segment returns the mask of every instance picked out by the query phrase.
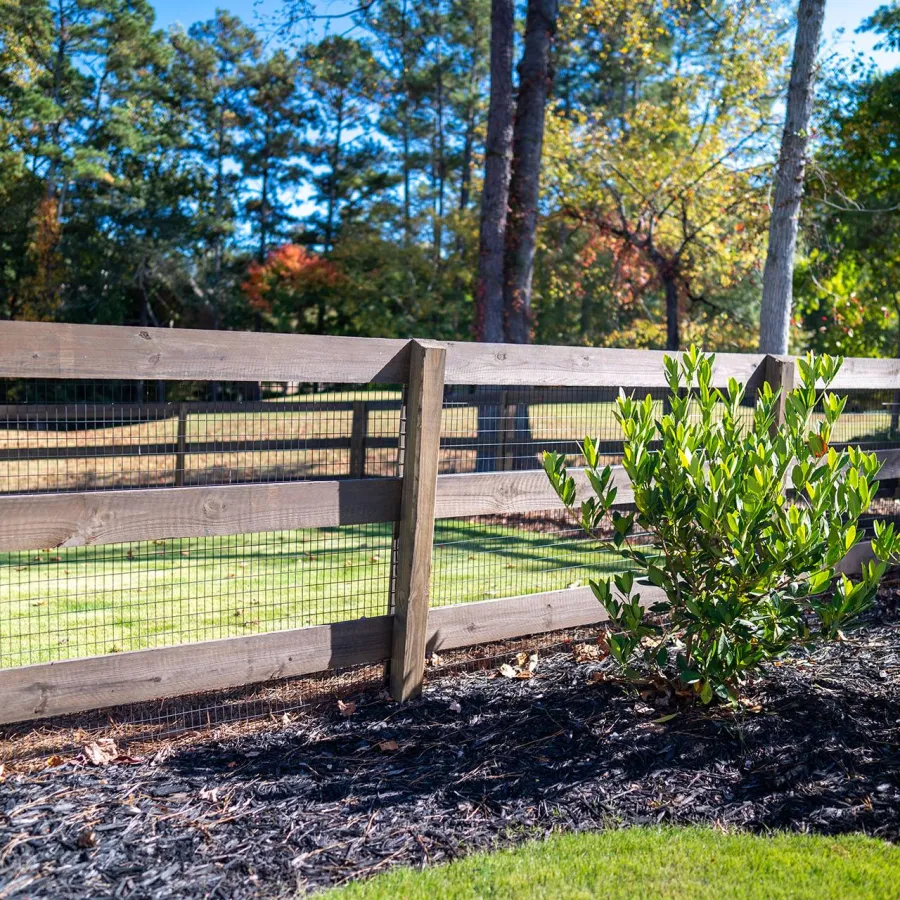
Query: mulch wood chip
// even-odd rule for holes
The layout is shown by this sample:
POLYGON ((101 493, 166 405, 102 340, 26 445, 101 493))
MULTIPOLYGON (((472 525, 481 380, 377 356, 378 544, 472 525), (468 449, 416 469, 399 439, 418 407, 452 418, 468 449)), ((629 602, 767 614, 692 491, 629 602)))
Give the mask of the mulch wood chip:
POLYGON ((900 619, 895 611, 900 585, 883 587, 878 608, 845 640, 784 660, 751 687, 741 711, 698 709, 664 690, 623 686, 597 653, 580 646, 540 658, 529 678, 503 677, 495 670, 444 676, 432 681, 421 698, 401 708, 374 694, 356 698, 356 708, 281 722, 266 732, 184 745, 162 743, 143 759, 129 755, 127 747, 106 746, 51 761, 43 770, 0 773, 0 897, 235 898, 287 896, 343 883, 400 864, 423 865, 563 829, 598 829, 632 823, 709 823, 735 829, 865 833, 900 840, 900 619))

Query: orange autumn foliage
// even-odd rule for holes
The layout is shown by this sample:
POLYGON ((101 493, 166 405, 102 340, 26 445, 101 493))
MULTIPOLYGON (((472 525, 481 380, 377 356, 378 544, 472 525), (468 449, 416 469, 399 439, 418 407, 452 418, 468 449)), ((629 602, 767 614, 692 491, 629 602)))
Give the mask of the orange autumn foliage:
POLYGON ((344 276, 333 263, 297 244, 283 244, 269 253, 264 263, 253 263, 249 266, 247 279, 241 286, 253 309, 266 313, 271 313, 278 298, 294 298, 315 296, 332 291, 343 282, 344 276))
POLYGON ((32 236, 28 246, 28 257, 33 266, 33 273, 23 280, 21 290, 21 309, 18 317, 30 321, 54 321, 61 305, 64 269, 64 262, 60 249, 62 229, 58 216, 57 201, 51 197, 46 197, 41 200, 32 222, 32 236))

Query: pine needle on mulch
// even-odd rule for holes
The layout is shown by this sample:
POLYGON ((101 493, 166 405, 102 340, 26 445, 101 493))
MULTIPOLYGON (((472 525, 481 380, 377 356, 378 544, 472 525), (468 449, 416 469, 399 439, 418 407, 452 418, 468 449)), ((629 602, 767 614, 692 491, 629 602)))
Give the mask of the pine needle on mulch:
POLYGON ((868 833, 900 841, 900 620, 895 613, 900 584, 883 587, 878 607, 849 639, 785 661, 755 685, 742 711, 697 709, 650 685, 643 692, 617 683, 589 647, 509 663, 514 675, 533 667, 530 677, 503 677, 495 669, 433 679, 422 698, 402 707, 370 694, 325 714, 283 722, 269 730, 218 742, 161 745, 156 753, 139 759, 112 743, 88 748, 75 758, 53 759, 42 771, 0 774, 0 897, 278 897, 339 884, 398 865, 432 863, 560 829, 597 829, 624 823, 713 823, 728 828, 868 833))

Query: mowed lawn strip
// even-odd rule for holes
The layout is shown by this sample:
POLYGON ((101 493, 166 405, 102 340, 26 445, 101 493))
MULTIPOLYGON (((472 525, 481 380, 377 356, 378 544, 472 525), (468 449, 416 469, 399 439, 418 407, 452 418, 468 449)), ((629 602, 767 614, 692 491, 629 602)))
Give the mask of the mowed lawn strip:
POLYGON ((875 839, 854 835, 835 837, 782 834, 771 836, 729 834, 700 828, 632 828, 595 833, 560 835, 494 853, 479 853, 450 864, 417 870, 402 868, 324 894, 330 900, 378 900, 398 897, 407 900, 487 900, 513 898, 640 900, 647 898, 737 898, 743 900, 850 898, 896 898, 900 892, 900 848, 875 839))

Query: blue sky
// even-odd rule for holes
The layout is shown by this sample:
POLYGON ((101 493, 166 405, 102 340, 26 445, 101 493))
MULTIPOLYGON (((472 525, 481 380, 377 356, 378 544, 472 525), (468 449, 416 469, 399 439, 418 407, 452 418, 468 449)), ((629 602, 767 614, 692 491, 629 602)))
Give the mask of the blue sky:
MULTIPOLYGON (((872 45, 876 42, 872 35, 854 33, 859 24, 879 6, 883 0, 827 0, 825 29, 828 45, 845 55, 849 55, 855 50, 871 54, 880 67, 887 69, 900 65, 900 53, 873 52, 872 45), (836 33, 843 28, 844 32, 841 37, 836 33)), ((237 14, 247 22, 263 26, 268 18, 277 13, 282 0, 201 0, 155 0, 158 22, 163 28, 179 22, 186 27, 195 21, 211 18, 217 7, 223 7, 237 14)), ((314 0, 319 12, 341 13, 353 5, 346 0, 314 0)), ((340 29, 337 21, 333 27, 340 29)))

